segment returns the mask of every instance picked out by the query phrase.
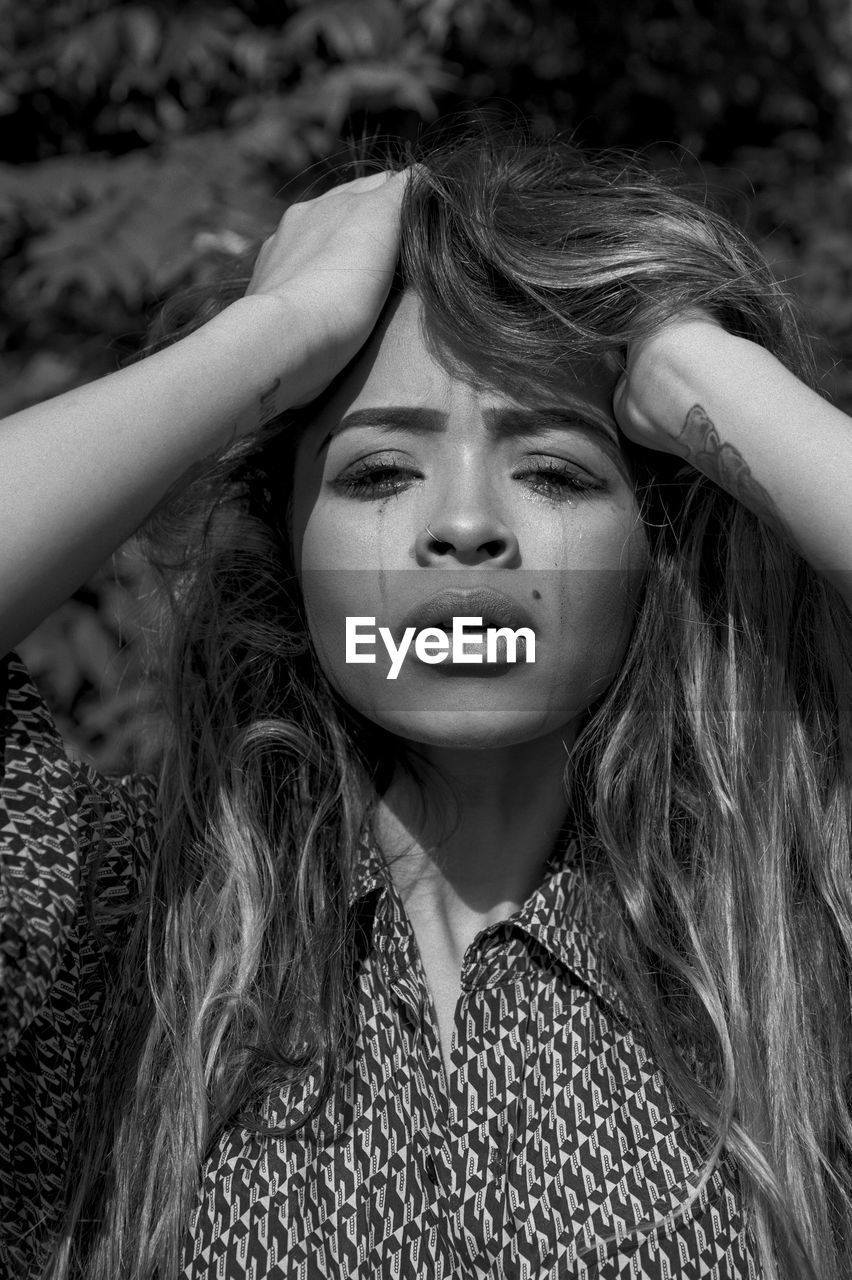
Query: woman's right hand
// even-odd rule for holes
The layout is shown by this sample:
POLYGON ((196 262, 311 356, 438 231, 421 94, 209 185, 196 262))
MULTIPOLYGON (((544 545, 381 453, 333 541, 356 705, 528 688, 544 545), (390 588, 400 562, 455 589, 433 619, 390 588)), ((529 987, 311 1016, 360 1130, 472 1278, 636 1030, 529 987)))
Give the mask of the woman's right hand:
POLYGON ((359 350, 373 329, 393 279, 399 244, 399 210, 407 176, 380 173, 345 184, 310 202, 292 206, 261 251, 247 293, 197 329, 134 364, 5 419, 0 426, 0 653, 6 653, 94 571, 203 460, 227 447, 238 436, 256 430, 283 409, 308 401, 317 395, 359 350))
POLYGON ((285 408, 310 401, 322 391, 367 341, 388 295, 398 259, 400 206, 408 177, 409 171, 376 173, 342 184, 311 200, 290 206, 258 255, 246 296, 280 309, 282 340, 286 333, 286 378, 265 396, 264 419, 285 408))

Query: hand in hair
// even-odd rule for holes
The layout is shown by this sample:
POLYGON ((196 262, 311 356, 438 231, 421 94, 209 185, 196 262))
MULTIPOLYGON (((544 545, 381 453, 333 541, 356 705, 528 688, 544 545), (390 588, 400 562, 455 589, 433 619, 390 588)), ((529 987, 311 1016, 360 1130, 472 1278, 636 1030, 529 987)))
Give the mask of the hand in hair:
POLYGON ((263 426, 281 410, 313 398, 335 377, 369 336, 389 290, 397 261, 400 207, 406 175, 380 173, 345 184, 315 200, 290 208, 260 253, 246 298, 241 296, 206 323, 127 368, 15 414, 0 425, 0 655, 13 646, 89 576, 143 522, 161 501, 237 438, 263 426))
POLYGON ((848 502, 852 477, 852 422, 757 342, 729 333, 706 312, 691 311, 669 321, 630 347, 625 371, 615 388, 613 406, 618 425, 628 438, 645 447, 684 458, 790 541, 812 566, 827 576, 852 608, 852 505, 848 502))
POLYGON ((376 173, 345 183, 308 202, 291 204, 259 253, 247 293, 281 307, 282 326, 286 325, 290 342, 294 333, 299 333, 303 362, 295 399, 292 377, 280 409, 313 400, 358 351, 372 331, 390 289, 398 258, 400 206, 407 179, 407 171, 376 173))

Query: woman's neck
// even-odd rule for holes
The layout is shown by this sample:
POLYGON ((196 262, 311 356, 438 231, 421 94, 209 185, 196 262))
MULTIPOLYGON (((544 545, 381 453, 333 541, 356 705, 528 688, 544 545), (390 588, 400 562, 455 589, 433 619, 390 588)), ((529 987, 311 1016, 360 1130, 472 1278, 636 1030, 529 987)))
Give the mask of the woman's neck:
POLYGON ((410 916, 427 924, 460 958, 476 931, 515 912, 542 882, 545 866, 569 811, 563 781, 569 737, 563 732, 550 738, 494 750, 471 750, 422 747, 418 750, 430 767, 419 771, 418 781, 400 768, 378 805, 374 821, 376 836, 390 866, 392 878, 410 916))

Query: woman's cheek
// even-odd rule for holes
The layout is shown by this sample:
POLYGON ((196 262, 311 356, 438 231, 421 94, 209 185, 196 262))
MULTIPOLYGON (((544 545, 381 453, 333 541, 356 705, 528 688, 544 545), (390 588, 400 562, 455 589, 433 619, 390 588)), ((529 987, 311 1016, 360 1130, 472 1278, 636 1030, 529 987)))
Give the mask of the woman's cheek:
POLYGON ((633 630, 641 601, 649 559, 647 540, 641 527, 631 523, 607 531, 609 536, 588 539, 586 547, 593 555, 575 556, 574 563, 586 561, 587 566, 563 570, 560 576, 562 584, 559 625, 565 668, 572 668, 574 680, 587 685, 590 702, 596 700, 615 676, 623 661, 633 630))
POLYGON ((363 574, 367 565, 376 571, 394 563, 399 567, 405 567, 400 561, 400 552, 405 552, 412 541, 410 527, 388 517, 388 504, 334 503, 322 511, 315 510, 305 522, 299 553, 302 572, 327 568, 346 569, 363 574))

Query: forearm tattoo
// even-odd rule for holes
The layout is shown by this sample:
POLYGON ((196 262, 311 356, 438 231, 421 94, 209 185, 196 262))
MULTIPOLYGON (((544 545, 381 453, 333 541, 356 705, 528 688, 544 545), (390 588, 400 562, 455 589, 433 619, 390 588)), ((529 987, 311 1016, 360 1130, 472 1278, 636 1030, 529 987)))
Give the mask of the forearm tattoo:
POLYGON ((690 409, 678 438, 686 447, 689 461, 779 533, 785 534, 784 525, 773 499, 766 489, 755 480, 745 459, 733 445, 722 440, 717 429, 701 405, 697 404, 690 409))

